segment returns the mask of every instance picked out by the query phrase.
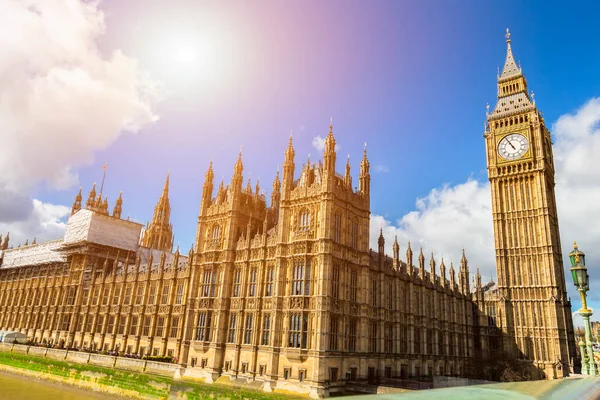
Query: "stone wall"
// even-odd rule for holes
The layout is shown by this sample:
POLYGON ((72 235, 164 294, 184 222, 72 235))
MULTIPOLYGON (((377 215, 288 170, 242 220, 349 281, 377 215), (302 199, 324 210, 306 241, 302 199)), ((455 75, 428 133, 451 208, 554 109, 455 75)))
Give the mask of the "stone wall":
POLYGON ((112 356, 48 348, 13 344, 0 343, 0 351, 27 354, 34 356, 51 358, 57 360, 71 362, 81 364, 88 364, 111 368, 140 372, 173 377, 177 378, 180 377, 180 366, 176 364, 164 363, 143 360, 112 356))

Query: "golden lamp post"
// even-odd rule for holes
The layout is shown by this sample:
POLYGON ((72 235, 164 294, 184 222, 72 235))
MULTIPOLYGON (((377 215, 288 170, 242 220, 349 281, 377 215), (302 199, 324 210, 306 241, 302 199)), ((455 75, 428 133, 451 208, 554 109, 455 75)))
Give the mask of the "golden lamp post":
POLYGON ((591 336, 590 317, 593 311, 587 308, 586 293, 589 289, 589 277, 585 263, 585 254, 579 250, 575 241, 573 250, 569 255, 571 266, 570 270, 573 278, 574 283, 580 293, 582 304, 582 308, 577 312, 584 318, 585 334, 585 344, 581 339, 579 345, 581 353, 582 363, 582 374, 587 375, 597 375, 598 372, 593 354, 591 336))

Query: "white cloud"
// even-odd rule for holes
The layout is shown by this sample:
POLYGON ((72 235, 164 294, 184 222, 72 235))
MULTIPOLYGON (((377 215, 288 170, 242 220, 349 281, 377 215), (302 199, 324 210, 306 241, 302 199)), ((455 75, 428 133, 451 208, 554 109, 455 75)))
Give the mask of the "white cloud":
POLYGON ((379 173, 385 173, 389 172, 389 168, 387 166, 380 164, 375 164, 373 167, 373 171, 379 173))
MULTIPOLYGON (((30 193, 43 182, 53 189, 66 189, 77 182, 77 168, 91 163, 95 152, 110 146, 123 131, 136 132, 157 119, 151 108, 157 97, 157 85, 138 68, 137 61, 124 55, 118 49, 109 55, 103 55, 98 46, 98 41, 105 29, 103 13, 97 8, 97 2, 82 2, 75 0, 29 0, 25 1, 3 1, 0 7, 0 120, 3 124, 0 133, 0 199, 0 221, 4 222, 4 228, 17 229, 7 225, 8 221, 16 227, 33 219, 41 206, 30 198, 30 193)), ((52 223, 46 227, 51 230, 61 226, 52 223)), ((46 212, 57 215, 45 205, 46 212)))
POLYGON ((0 223, 0 233, 5 234, 10 231, 10 245, 15 247, 19 244, 23 244, 27 240, 32 241, 35 237, 38 242, 56 239, 62 237, 66 228, 66 224, 63 219, 70 214, 70 208, 63 206, 44 203, 36 199, 31 202, 33 207, 31 213, 24 219, 8 223, 0 223))
MULTIPOLYGON (((402 255, 406 249, 406 241, 411 240, 415 249, 415 242, 422 242, 427 259, 433 250, 439 266, 439 257, 443 255, 446 260, 452 259, 455 263, 459 260, 464 246, 472 274, 478 267, 486 280, 496 276, 490 188, 489 183, 470 179, 463 183, 434 189, 426 197, 417 199, 416 210, 404 215, 399 221, 391 222, 379 215, 374 214, 371 219, 371 247, 376 248, 379 229, 382 224, 386 243, 386 251, 390 254, 394 236, 398 235, 402 255)), ((573 240, 577 240, 579 246, 588 256, 586 262, 590 269, 591 285, 592 289, 588 294, 592 302, 600 300, 597 294, 600 287, 600 252, 596 246, 600 241, 600 207, 598 203, 600 194, 600 151, 600 97, 589 101, 574 113, 561 116, 552 127, 555 139, 554 150, 556 173, 556 195, 562 246, 565 268, 569 267, 567 255, 572 250, 573 240)), ((568 274, 566 278, 567 288, 573 301, 573 311, 580 309, 579 299, 568 274)))
MULTIPOLYGON (((314 137, 312 141, 312 146, 320 152, 323 152, 325 149, 325 138, 324 138, 319 135, 315 137, 314 137)), ((335 151, 338 152, 341 148, 337 143, 335 146, 335 151)))

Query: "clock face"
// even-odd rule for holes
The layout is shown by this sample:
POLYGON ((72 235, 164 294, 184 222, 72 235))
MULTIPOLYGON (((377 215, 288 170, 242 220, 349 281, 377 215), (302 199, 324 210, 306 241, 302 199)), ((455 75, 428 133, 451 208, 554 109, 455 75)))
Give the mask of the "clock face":
POLYGON ((501 157, 506 160, 516 160, 522 157, 528 151, 529 147, 529 141, 523 134, 513 133, 506 136, 499 142, 498 147, 498 152, 501 157))

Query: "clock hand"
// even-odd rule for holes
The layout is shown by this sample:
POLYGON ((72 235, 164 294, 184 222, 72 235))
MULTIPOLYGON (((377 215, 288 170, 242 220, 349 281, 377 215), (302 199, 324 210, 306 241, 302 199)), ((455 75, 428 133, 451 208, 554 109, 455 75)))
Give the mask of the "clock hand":
POLYGON ((516 150, 516 148, 509 139, 508 141, 507 139, 507 141, 513 149, 514 150, 516 150))

